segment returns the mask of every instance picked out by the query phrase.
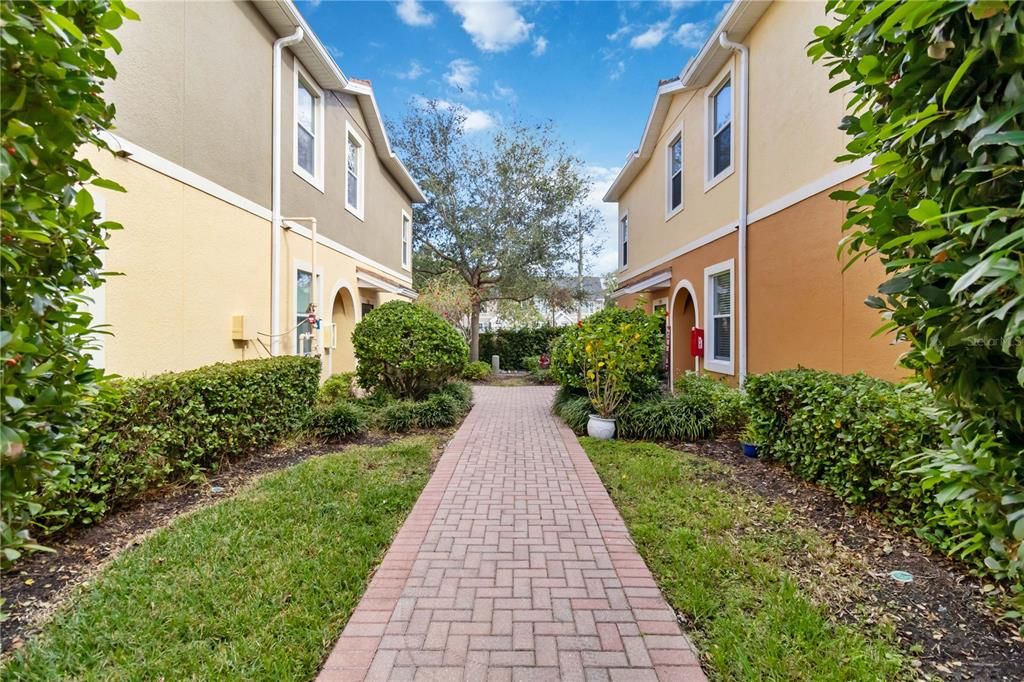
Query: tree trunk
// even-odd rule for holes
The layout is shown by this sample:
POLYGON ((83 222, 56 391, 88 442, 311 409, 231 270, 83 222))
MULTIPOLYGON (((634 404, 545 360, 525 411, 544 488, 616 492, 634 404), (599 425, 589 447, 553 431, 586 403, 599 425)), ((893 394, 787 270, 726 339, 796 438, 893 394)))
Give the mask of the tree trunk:
POLYGON ((481 308, 481 302, 478 297, 474 297, 470 318, 470 361, 475 362, 479 360, 479 324, 481 308))

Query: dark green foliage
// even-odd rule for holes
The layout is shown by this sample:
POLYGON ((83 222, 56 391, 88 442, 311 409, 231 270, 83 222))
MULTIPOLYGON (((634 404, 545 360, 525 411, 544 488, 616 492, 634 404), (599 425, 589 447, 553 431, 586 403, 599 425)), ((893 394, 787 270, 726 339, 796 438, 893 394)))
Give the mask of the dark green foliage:
POLYGON ((463 414, 457 399, 449 394, 439 392, 432 395, 427 399, 417 403, 415 413, 417 426, 424 429, 443 428, 450 427, 457 423, 463 414))
POLYGON ((32 499, 45 510, 45 530, 52 531, 74 524, 94 522, 108 511, 156 486, 198 475, 204 470, 218 467, 221 462, 269 445, 306 427, 318 387, 319 363, 313 358, 288 356, 213 365, 186 372, 161 374, 147 379, 130 379, 117 382, 115 390, 103 394, 101 406, 87 426, 88 436, 85 447, 70 460, 71 472, 67 477, 48 479, 32 499))
POLYGON ((439 316, 426 308, 401 301, 391 301, 373 309, 356 325, 352 338, 358 364, 357 372, 360 385, 367 390, 382 389, 399 399, 420 399, 439 388, 450 379, 461 376, 468 360, 469 351, 466 342, 456 330, 439 316))
POLYGON ((584 339, 592 329, 613 325, 621 327, 628 325, 634 330, 642 330, 640 338, 630 340, 632 344, 639 345, 644 362, 638 363, 626 376, 626 402, 656 395, 659 389, 658 373, 664 350, 664 338, 657 326, 649 323, 651 317, 640 308, 628 309, 608 307, 583 320, 580 326, 569 327, 552 343, 551 358, 551 376, 559 385, 585 392, 583 361, 586 355, 584 339))
POLYGON ((4 402, 0 414, 0 564, 6 565, 20 557, 20 550, 37 548, 29 533, 36 516, 48 511, 31 498, 43 483, 53 484, 73 473, 68 463, 80 445, 80 431, 104 373, 89 366, 89 352, 96 345, 93 318, 87 306, 87 295, 105 281, 101 256, 108 231, 121 227, 114 222, 102 222, 88 186, 120 189, 116 184, 101 178, 78 150, 83 144, 108 149, 100 133, 113 122, 114 108, 103 100, 103 82, 116 76, 106 51, 121 49, 112 32, 126 19, 139 18, 118 0, 86 0, 61 3, 5 1, 0 5, 2 82, 0 101, 0 180, 3 188, 0 299, 0 356, 4 402))
POLYGON ((347 400, 353 398, 354 394, 353 390, 355 382, 356 376, 354 372, 345 372, 331 375, 320 387, 318 394, 318 402, 326 404, 330 404, 342 400, 347 400))
POLYGON ((709 401, 691 396, 686 395, 677 397, 665 397, 633 402, 621 411, 617 419, 617 436, 621 438, 656 441, 691 442, 709 437, 715 431, 714 407, 709 401))
POLYGON ((491 374, 491 363, 480 361, 468 363, 462 374, 462 378, 468 381, 481 381, 487 379, 491 374))
POLYGON ((480 334, 480 358, 488 362, 493 354, 500 355, 501 369, 514 370, 530 370, 526 363, 527 358, 550 353, 552 342, 566 329, 561 327, 543 326, 536 328, 530 328, 499 330, 480 334))
POLYGON ((561 387, 557 392, 551 410, 564 421, 577 434, 585 433, 590 416, 593 412, 593 408, 587 395, 571 388, 561 387))
POLYGON ((354 438, 365 434, 368 428, 369 417, 365 409, 354 403, 342 400, 331 403, 318 405, 314 408, 310 423, 310 427, 316 435, 327 440, 341 440, 354 438))
POLYGON ((394 432, 404 432, 412 430, 418 426, 418 410, 417 403, 409 400, 393 401, 386 405, 377 412, 377 423, 383 430, 394 432))
POLYGON ((719 380, 687 371, 678 378, 674 384, 675 394, 680 397, 687 397, 696 402, 703 402, 712 406, 715 433, 734 433, 742 428, 748 420, 742 392, 719 380))
POLYGON ((539 384, 546 384, 555 383, 553 376, 552 377, 550 366, 546 369, 540 367, 540 356, 531 356, 523 359, 524 369, 529 372, 530 378, 535 382, 539 384))
POLYGON ((985 559, 987 571, 1019 581, 1024 557, 1024 269, 1024 3, 1001 1, 900 2, 829 2, 838 22, 817 28, 808 53, 816 60, 824 59, 840 87, 850 90, 849 113, 841 125, 851 137, 844 160, 871 156, 874 164, 861 191, 837 191, 832 197, 849 203, 845 248, 852 257, 880 257, 888 277, 866 303, 886 312, 885 325, 910 343, 903 362, 959 413, 947 443, 919 463, 947 509, 944 514, 969 521, 979 532, 967 537, 961 550, 985 559))
POLYGON ((452 397, 456 401, 459 411, 464 414, 470 410, 473 400, 473 392, 471 386, 462 381, 458 381, 447 384, 441 388, 439 392, 452 397))

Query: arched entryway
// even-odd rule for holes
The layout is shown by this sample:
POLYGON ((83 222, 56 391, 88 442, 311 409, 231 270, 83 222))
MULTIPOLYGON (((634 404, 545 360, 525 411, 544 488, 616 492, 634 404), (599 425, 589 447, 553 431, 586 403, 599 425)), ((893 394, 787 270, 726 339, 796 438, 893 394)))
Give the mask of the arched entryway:
POLYGON ((331 374, 354 371, 355 367, 355 359, 353 346, 351 338, 352 332, 360 317, 355 298, 349 285, 339 282, 332 300, 332 306, 330 319, 333 327, 325 339, 329 356, 327 364, 331 374))
POLYGON ((670 360, 672 382, 686 371, 698 369, 694 357, 691 353, 691 347, 690 343, 691 331, 698 324, 699 312, 695 290, 689 280, 682 280, 674 286, 669 309, 669 328, 671 352, 670 360))

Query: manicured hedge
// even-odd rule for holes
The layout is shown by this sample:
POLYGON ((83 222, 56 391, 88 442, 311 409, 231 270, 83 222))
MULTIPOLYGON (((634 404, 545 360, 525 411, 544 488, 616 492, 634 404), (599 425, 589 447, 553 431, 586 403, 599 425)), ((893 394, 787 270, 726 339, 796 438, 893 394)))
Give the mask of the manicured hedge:
POLYGON ((526 358, 549 353, 552 342, 566 328, 560 327, 544 326, 537 328, 499 330, 480 334, 479 356, 481 360, 489 362, 492 355, 496 354, 500 356, 501 368, 508 370, 523 370, 528 369, 524 362, 526 358))
POLYGON ((747 420, 746 405, 741 391, 706 375, 699 375, 691 371, 686 371, 674 382, 674 392, 676 396, 691 400, 694 404, 703 403, 711 406, 714 424, 715 433, 734 433, 743 427, 747 420))
POLYGON ((86 446, 67 464, 71 474, 43 486, 36 500, 48 513, 46 530, 51 532, 76 523, 92 523, 109 511, 153 487, 197 475, 227 460, 270 445, 306 426, 319 385, 319 363, 313 358, 289 356, 208 366, 181 373, 166 373, 149 378, 121 380, 102 398, 95 419, 86 427, 89 434, 86 446))

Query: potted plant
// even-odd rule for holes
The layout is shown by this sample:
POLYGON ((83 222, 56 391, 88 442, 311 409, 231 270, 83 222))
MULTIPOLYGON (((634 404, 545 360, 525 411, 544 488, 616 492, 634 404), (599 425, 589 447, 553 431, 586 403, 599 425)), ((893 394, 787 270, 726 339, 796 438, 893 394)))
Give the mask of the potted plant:
POLYGON ((585 325, 583 329, 583 351, 581 360, 586 390, 595 413, 590 415, 587 430, 589 436, 601 439, 611 439, 615 433, 615 412, 629 395, 629 375, 646 365, 645 346, 639 342, 642 330, 632 323, 609 321, 585 325))
POLYGON ((758 454, 757 435, 752 424, 748 423, 743 430, 741 437, 742 450, 744 455, 751 458, 757 458, 758 454))

